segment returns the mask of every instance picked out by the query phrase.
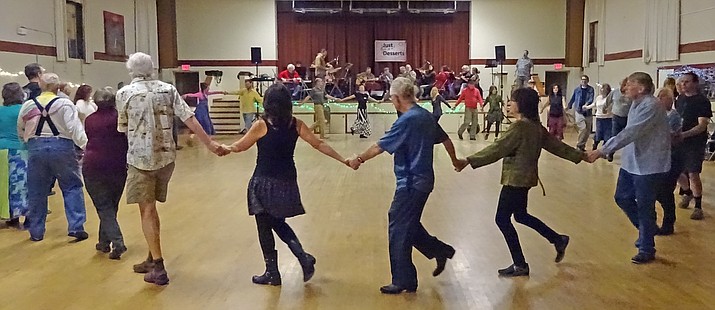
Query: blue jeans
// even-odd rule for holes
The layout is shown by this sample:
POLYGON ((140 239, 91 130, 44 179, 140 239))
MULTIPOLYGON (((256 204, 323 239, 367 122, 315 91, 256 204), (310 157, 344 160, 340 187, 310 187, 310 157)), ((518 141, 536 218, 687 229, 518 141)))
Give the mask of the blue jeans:
POLYGON ((627 123, 627 117, 617 116, 619 115, 613 115, 612 122, 612 128, 611 137, 615 136, 622 131, 625 127, 627 123))
POLYGON ((625 213, 631 222, 639 231, 639 237, 636 243, 640 253, 654 255, 656 251, 654 237, 657 230, 655 206, 657 187, 662 178, 663 174, 637 175, 629 173, 621 168, 619 175, 615 195, 615 200, 617 204, 625 213))
POLYGON ((453 248, 429 234, 420 222, 422 213, 429 194, 409 188, 396 189, 393 201, 388 213, 389 224, 388 229, 390 263, 392 276, 392 284, 405 288, 412 289, 417 289, 417 272, 412 260, 412 250, 413 246, 425 256, 430 259, 444 257, 450 257, 455 253, 453 248))
POLYGON ((242 115, 244 123, 244 127, 246 131, 250 130, 253 121, 256 114, 257 113, 242 113, 242 115))
POLYGON ((56 178, 59 182, 59 186, 63 194, 65 211, 68 224, 68 233, 74 233, 84 231, 83 225, 86 220, 86 214, 80 169, 73 141, 67 139, 53 138, 31 138, 27 144, 28 150, 28 196, 29 208, 27 218, 31 237, 39 239, 44 238, 48 202, 47 195, 50 191, 56 178))

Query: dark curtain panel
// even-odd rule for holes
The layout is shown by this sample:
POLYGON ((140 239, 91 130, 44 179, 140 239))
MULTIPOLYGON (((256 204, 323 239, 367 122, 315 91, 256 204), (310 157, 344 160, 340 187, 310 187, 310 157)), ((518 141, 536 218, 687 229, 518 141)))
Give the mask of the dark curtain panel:
POLYGON ((415 68, 421 67, 427 59, 434 65, 436 71, 439 71, 442 65, 447 65, 454 71, 458 71, 460 66, 469 63, 469 12, 462 12, 446 15, 373 16, 356 16, 352 15, 330 16, 306 16, 291 12, 278 12, 277 16, 278 44, 278 69, 283 70, 287 64, 299 62, 308 68, 320 49, 325 47, 328 51, 327 61, 339 57, 341 67, 347 62, 354 64, 353 74, 364 71, 369 65, 377 76, 383 67, 389 67, 394 74, 399 72, 398 68, 405 63, 374 63, 374 40, 407 40, 407 62, 415 68))

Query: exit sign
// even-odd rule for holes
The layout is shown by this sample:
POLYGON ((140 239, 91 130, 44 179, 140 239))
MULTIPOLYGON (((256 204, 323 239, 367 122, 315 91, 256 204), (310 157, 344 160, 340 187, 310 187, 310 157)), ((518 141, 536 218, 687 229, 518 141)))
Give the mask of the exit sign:
POLYGON ((190 69, 190 65, 188 64, 185 64, 181 65, 181 70, 184 71, 189 71, 190 69))
POLYGON ((563 69, 563 64, 561 63, 555 63, 554 65, 554 69, 556 70, 560 70, 563 69))

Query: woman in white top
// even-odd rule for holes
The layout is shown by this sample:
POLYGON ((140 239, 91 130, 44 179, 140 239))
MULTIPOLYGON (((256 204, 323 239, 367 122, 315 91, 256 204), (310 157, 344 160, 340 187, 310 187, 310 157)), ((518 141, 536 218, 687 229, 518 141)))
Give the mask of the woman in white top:
POLYGON ((610 84, 603 84, 600 88, 600 92, 599 94, 592 104, 584 106, 584 109, 595 109, 596 125, 596 132, 594 139, 593 149, 596 150, 601 141, 606 142, 612 137, 612 119, 613 115, 611 110, 612 108, 612 102, 606 99, 612 90, 610 84))
POLYGON ((85 84, 80 86, 77 91, 75 95, 74 101, 78 111, 80 119, 83 124, 87 116, 97 111, 98 107, 90 98, 93 90, 91 86, 85 84))

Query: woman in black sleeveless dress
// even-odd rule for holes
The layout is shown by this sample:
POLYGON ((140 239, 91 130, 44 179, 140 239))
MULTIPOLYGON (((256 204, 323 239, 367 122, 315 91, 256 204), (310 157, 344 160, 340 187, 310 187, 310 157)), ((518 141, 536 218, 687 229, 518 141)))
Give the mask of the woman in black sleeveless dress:
POLYGON ((256 167, 248 186, 248 204, 249 214, 255 216, 260 243, 266 265, 265 274, 253 276, 253 283, 260 284, 281 285, 281 280, 277 264, 277 254, 273 230, 297 258, 303 270, 305 282, 313 276, 315 260, 313 256, 304 251, 297 237, 285 219, 305 213, 300 196, 294 159, 294 154, 297 138, 300 137, 319 151, 347 165, 347 161, 327 144, 317 138, 303 122, 293 117, 290 91, 282 84, 274 84, 267 90, 264 102, 264 113, 260 119, 256 121, 246 135, 228 147, 236 153, 245 151, 254 145, 258 144, 258 155, 256 167))

